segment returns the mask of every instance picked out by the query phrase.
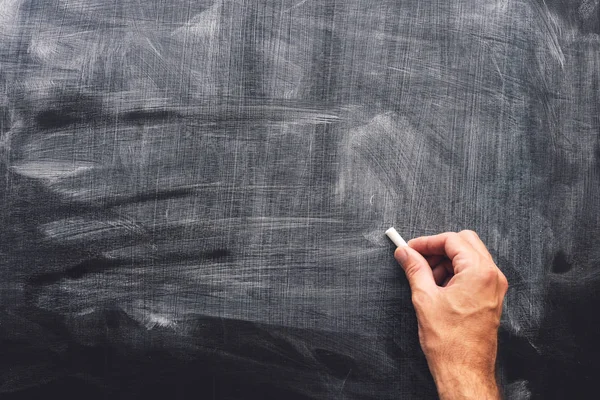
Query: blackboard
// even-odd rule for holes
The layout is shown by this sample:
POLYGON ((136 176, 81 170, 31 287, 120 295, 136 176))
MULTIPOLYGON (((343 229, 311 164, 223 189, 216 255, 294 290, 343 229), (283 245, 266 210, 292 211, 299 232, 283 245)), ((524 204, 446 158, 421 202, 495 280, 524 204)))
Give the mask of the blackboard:
POLYGON ((434 399, 436 391, 419 346, 409 288, 383 233, 392 224, 406 237, 472 228, 479 233, 510 282, 499 336, 499 380, 508 399, 590 398, 600 371, 599 352, 600 170, 600 40, 598 0, 399 1, 335 0, 0 0, 0 396, 4 399, 56 398, 69 399, 434 399))

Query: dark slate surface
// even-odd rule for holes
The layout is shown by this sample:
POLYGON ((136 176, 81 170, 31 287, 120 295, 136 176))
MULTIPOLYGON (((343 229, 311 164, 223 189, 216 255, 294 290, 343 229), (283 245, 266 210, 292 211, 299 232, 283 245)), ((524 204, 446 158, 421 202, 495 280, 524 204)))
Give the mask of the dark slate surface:
POLYGON ((501 329, 499 363, 502 384, 508 399, 586 398, 597 389, 600 322, 599 262, 600 190, 598 1, 505 1, 229 0, 218 1, 150 0, 0 0, 0 394, 3 399, 61 398, 66 399, 433 399, 436 391, 419 348, 409 289, 382 231, 393 224, 406 238, 448 230, 477 229, 510 282, 501 329))

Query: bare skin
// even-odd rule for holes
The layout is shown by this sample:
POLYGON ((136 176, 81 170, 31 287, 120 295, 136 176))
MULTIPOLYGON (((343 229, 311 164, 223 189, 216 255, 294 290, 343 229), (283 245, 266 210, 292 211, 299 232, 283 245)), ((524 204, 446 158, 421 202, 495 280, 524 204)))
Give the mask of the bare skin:
POLYGON ((508 287, 507 279, 494 262, 486 247, 474 231, 462 231, 458 233, 449 232, 433 236, 420 237, 409 241, 407 246, 399 247, 395 253, 396 260, 402 265, 411 287, 413 304, 417 313, 420 343, 425 355, 441 400, 463 399, 496 400, 501 398, 495 377, 495 366, 497 351, 497 335, 502 309, 502 303, 508 287))

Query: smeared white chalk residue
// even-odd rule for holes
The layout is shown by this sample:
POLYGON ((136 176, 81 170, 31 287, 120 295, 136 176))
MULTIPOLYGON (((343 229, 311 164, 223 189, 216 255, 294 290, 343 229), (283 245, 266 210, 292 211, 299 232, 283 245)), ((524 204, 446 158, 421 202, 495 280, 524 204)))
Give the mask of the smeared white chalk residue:
POLYGON ((325 113, 323 109, 318 109, 296 105, 285 106, 273 105, 267 105, 269 106, 248 107, 248 111, 253 112, 261 112, 272 114, 272 116, 283 115, 285 116, 285 122, 294 123, 309 123, 314 124, 331 123, 339 121, 341 119, 338 115, 330 113, 325 113))
POLYGON ((8 35, 14 27, 15 23, 18 19, 17 18, 21 4, 25 1, 21 0, 0 0, 0 35, 8 35))
POLYGON ((537 3, 539 2, 531 2, 538 15, 542 34, 544 35, 544 41, 547 46, 551 56, 558 62, 561 68, 564 68, 565 60, 565 56, 562 49, 559 38, 561 34, 561 24, 560 20, 553 12, 549 10, 545 2, 537 3))
POLYGON ((58 51, 58 43, 54 41, 48 41, 46 37, 33 37, 29 45, 28 51, 31 56, 41 62, 51 62, 53 57, 57 55, 58 51))
POLYGON ((95 312, 97 308, 91 307, 90 308, 84 309, 75 313, 76 316, 83 316, 91 314, 95 312))
POLYGON ((292 10, 301 6, 307 2, 309 0, 301 0, 301 1, 297 3, 282 12, 288 12, 292 10))
POLYGON ((187 23, 182 27, 175 29, 172 33, 173 36, 182 36, 184 37, 189 35, 201 38, 205 38, 207 39, 213 37, 217 31, 222 3, 222 1, 216 1, 211 7, 195 16, 187 23))
POLYGON ((123 311, 130 317, 149 330, 157 328, 165 328, 176 329, 178 324, 177 321, 177 317, 178 313, 163 302, 159 302, 152 304, 142 300, 134 300, 127 304, 122 304, 119 308, 123 311))
POLYGON ((252 217, 248 218, 248 222, 256 224, 263 224, 268 226, 272 229, 287 229, 299 227, 306 227, 307 225, 320 224, 343 224, 342 220, 330 218, 302 218, 280 217, 252 217))
POLYGON ((586 19, 592 16, 598 6, 599 2, 599 0, 583 0, 580 5, 578 9, 578 13, 582 19, 586 19))
POLYGON ((154 314, 147 314, 145 324, 146 329, 150 330, 156 327, 165 327, 172 328, 176 326, 176 322, 171 320, 165 316, 154 314))
POLYGON ((82 218, 71 218, 69 219, 63 219, 51 222, 40 226, 41 232, 47 237, 54 240, 66 242, 85 240, 98 240, 108 237, 116 237, 119 235, 135 233, 142 233, 141 227, 122 218, 118 220, 94 220, 82 218))
POLYGON ((68 162, 66 161, 39 160, 37 161, 29 161, 14 165, 10 168, 16 173, 31 178, 51 181, 55 181, 61 178, 74 176, 84 172, 90 170, 96 166, 95 163, 83 161, 68 162))
POLYGON ((520 380, 509 384, 505 386, 504 390, 507 399, 516 400, 529 400, 531 397, 531 392, 528 387, 528 381, 524 380, 520 380))
POLYGON ((379 247, 384 247, 389 246, 388 239, 384 236, 381 233, 384 228, 379 228, 363 233, 363 237, 372 244, 373 244, 379 247))

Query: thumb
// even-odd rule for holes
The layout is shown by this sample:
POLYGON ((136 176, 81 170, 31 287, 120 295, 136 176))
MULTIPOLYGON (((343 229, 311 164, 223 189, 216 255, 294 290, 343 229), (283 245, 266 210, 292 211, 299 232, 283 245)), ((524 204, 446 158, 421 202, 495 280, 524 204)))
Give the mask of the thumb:
POLYGON ((434 279, 432 270, 430 266, 423 256, 415 250, 407 246, 402 246, 397 248, 394 254, 395 258, 402 267, 405 273, 411 287, 411 290, 418 289, 429 291, 437 286, 434 279))

